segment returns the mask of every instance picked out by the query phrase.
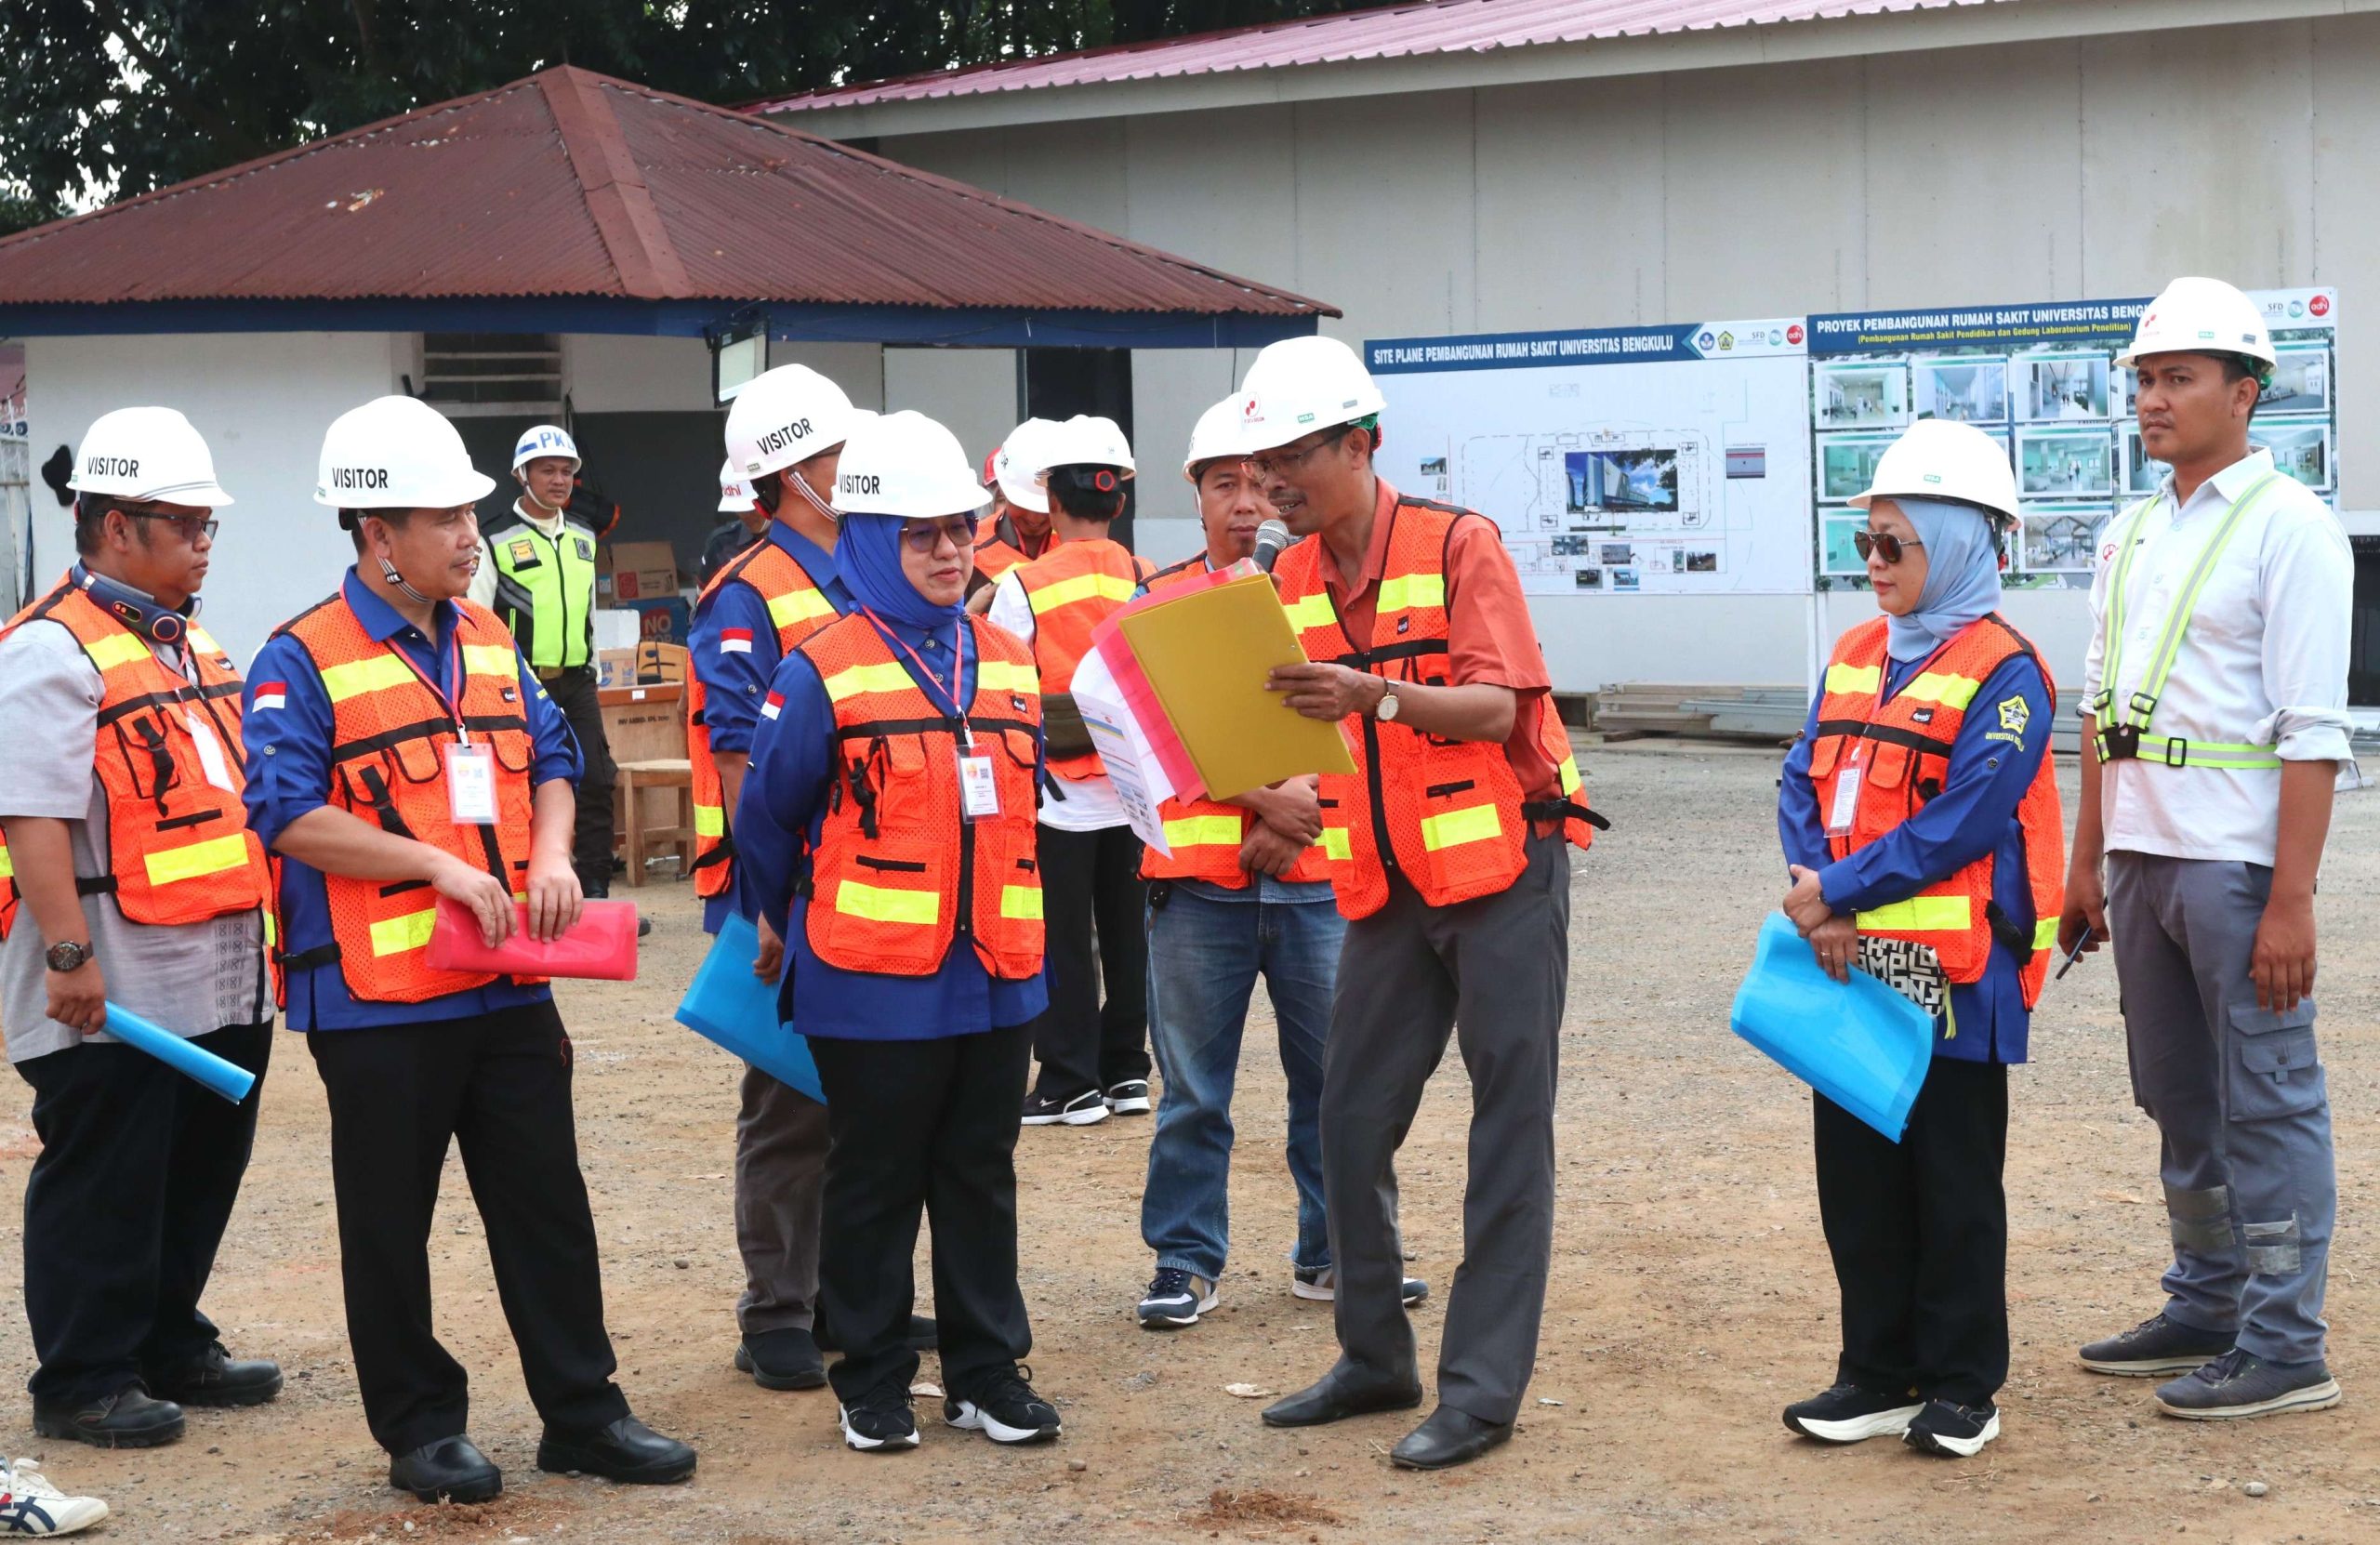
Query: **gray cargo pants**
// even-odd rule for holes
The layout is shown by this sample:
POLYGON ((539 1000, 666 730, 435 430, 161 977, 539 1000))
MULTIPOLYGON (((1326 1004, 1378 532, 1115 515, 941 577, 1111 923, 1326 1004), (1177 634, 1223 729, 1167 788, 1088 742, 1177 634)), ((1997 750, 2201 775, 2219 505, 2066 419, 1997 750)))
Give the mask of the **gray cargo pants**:
POLYGON ((1444 907, 1428 906, 1401 876, 1390 878, 1390 899, 1378 914, 1348 924, 1324 1053, 1321 1147, 1329 1247, 1337 1273, 1335 1323, 1344 1359, 1383 1382, 1418 1382, 1416 1339, 1400 1298, 1404 1272, 1394 1163, 1452 1031, 1473 1085, 1462 1259, 1448 1290, 1438 1374, 1439 1402, 1491 1423, 1513 1422, 1532 1370, 1550 1266, 1554 1184, 1554 1122, 1558 1040, 1567 984, 1569 863, 1560 837, 1530 838, 1526 870, 1506 891, 1444 907))
POLYGON ((2175 1258, 2163 1279, 2169 1317, 2198 1328, 2236 1332, 2239 1345, 2263 1361, 2301 1362, 2322 1357, 2326 1327, 2321 1315, 2336 1192, 2324 1074, 2316 1055, 2311 998, 2284 1012, 2258 1009, 2250 967, 2254 936, 2270 891, 2271 871, 2264 865, 2119 852, 2108 856, 2108 900, 2135 1101, 2158 1123, 2162 1142, 2162 1171, 2175 1258))
POLYGON ((828 1131, 826 1107, 757 1068, 747 1066, 742 1084, 734 1177, 734 1212, 738 1247, 747 1273, 747 1287, 736 1306, 740 1329, 748 1336, 788 1327, 813 1328, 818 1294, 821 1223, 828 1131))

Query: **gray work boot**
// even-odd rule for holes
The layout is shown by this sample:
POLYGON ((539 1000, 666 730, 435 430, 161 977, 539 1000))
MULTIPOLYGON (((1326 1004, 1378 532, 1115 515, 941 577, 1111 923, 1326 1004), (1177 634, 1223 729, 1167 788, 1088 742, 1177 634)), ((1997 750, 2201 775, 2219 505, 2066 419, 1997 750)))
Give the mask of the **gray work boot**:
POLYGON ((2320 1358, 2298 1363, 2269 1363, 2236 1347, 2189 1375, 2161 1386, 2156 1393, 2156 1406, 2165 1415, 2188 1420, 2239 1420, 2288 1412, 2324 1409, 2338 1404, 2342 1392, 2320 1358))
POLYGON ((2082 1346, 2078 1353, 2082 1366, 2094 1372, 2126 1377, 2148 1377, 2191 1372, 2233 1348, 2234 1332, 2208 1330, 2176 1322, 2161 1313, 2129 1330, 2082 1346))

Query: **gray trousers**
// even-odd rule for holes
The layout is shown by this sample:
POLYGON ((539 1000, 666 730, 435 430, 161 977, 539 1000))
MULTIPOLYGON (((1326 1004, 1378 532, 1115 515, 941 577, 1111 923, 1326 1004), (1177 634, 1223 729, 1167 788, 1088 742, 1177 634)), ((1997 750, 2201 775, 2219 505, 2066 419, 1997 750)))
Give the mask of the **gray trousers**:
POLYGON ((2326 1266, 2337 1204, 2325 1076, 2317 1057, 2311 998, 2284 1012, 2258 1009, 2250 967, 2254 936, 2269 894, 2271 873, 2265 865, 2119 852, 2108 856, 2108 905, 2136 1103, 2159 1124, 2162 1174, 2175 1261, 2163 1278, 2169 1317, 2199 1328, 2236 1332, 2240 1347, 2267 1361, 2301 1362, 2323 1356, 2326 1266))
POLYGON ((828 1134, 826 1107, 749 1065, 742 1082, 735 1162, 734 1214, 738 1244, 747 1285, 736 1306, 740 1328, 747 1336, 787 1327, 813 1328, 818 1292, 822 1208, 828 1134))
POLYGON ((1401 1301, 1403 1265, 1394 1161, 1452 1032, 1471 1079, 1473 1101, 1464 1211, 1464 1255, 1448 1289, 1438 1373, 1439 1402, 1488 1422, 1514 1421, 1532 1370, 1550 1266, 1554 1186, 1553 1124, 1559 1032, 1567 984, 1569 864, 1560 838, 1530 838, 1526 870, 1506 891, 1446 907, 1429 907, 1401 877, 1392 877, 1386 906, 1347 927, 1324 1055, 1320 1143, 1329 1244, 1337 1273, 1335 1320, 1343 1360, 1370 1380, 1418 1382, 1416 1339, 1401 1301))

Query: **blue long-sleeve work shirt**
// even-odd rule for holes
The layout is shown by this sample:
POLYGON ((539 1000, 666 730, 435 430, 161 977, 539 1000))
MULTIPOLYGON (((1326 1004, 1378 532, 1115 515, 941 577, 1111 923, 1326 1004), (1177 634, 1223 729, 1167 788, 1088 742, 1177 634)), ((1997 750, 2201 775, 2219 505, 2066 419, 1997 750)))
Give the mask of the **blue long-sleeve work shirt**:
MULTIPOLYGON (((1814 701, 1804 733, 1787 757, 1779 794, 1778 830, 1787 861, 1819 872, 1823 898, 1836 914, 1851 913, 1905 900, 1990 852, 1994 856, 1993 896, 2005 914, 2030 935, 2035 923, 2018 806, 2046 755, 2054 706, 2039 665, 2021 654, 2003 663, 1985 682, 1964 719, 1951 752, 1941 792, 1895 829, 1837 863, 1831 855, 1809 764, 1819 704, 1814 701), (2014 739, 1987 739, 1992 732, 2007 734, 1998 704, 2022 699, 2026 729, 2014 739)), ((1948 1018, 1937 1022, 1934 1054, 1973 1062, 2023 1063, 2027 1058, 2030 1019, 2018 980, 2022 963, 1995 937, 1980 981, 1950 986, 1948 1018)), ((1924 662, 1887 661, 1886 700, 1918 674, 1924 662)))
MULTIPOLYGON (((807 656, 795 650, 778 665, 769 692, 778 702, 774 718, 762 717, 733 826, 736 840, 737 906, 747 916, 764 916, 786 943, 786 970, 780 981, 780 1016, 798 1033, 832 1038, 901 1040, 942 1038, 1025 1023, 1043 1011, 1049 1000, 1043 973, 1017 982, 992 977, 966 935, 956 935, 935 974, 912 977, 845 970, 822 960, 812 945, 805 924, 810 900, 793 895, 796 881, 807 872, 825 822, 825 796, 835 774, 832 746, 835 715, 819 674, 807 656)), ((951 628, 930 630, 887 622, 889 632, 914 650, 929 674, 897 650, 894 656, 936 702, 946 701, 953 667, 951 628)), ((971 640, 958 687, 959 701, 972 706, 976 658, 971 640)), ((1040 783, 1038 735, 1035 786, 1040 783)))
MULTIPOLYGON (((760 592, 748 583, 733 582, 720 586, 699 601, 689 636, 690 666, 705 687, 704 719, 713 752, 750 753, 763 702, 781 660, 777 626, 760 592)), ((763 537, 800 562, 839 614, 851 611, 853 601, 832 556, 783 522, 773 522, 763 537)), ((715 934, 731 905, 730 897, 721 894, 706 902, 704 928, 715 934)), ((743 836, 731 811, 728 819, 740 851, 743 836)))
MULTIPOLYGON (((246 783, 245 796, 250 826, 269 849, 295 820, 329 803, 335 734, 333 707, 314 662, 296 639, 284 635, 269 640, 248 671, 244 703, 246 783)), ((287 972, 285 1021, 291 1030, 337 1030, 457 1019, 547 999, 549 988, 522 985, 504 976, 485 986, 416 1003, 370 1003, 352 997, 337 962, 287 972)), ((340 592, 369 636, 402 650, 431 681, 452 680, 458 614, 451 601, 436 603, 434 643, 361 581, 350 567, 340 592)), ((560 778, 577 784, 583 770, 581 751, 564 716, 521 661, 521 696, 534 742, 532 787, 560 778)), ((325 878, 313 867, 284 856, 280 885, 283 950, 294 957, 333 942, 325 878)))

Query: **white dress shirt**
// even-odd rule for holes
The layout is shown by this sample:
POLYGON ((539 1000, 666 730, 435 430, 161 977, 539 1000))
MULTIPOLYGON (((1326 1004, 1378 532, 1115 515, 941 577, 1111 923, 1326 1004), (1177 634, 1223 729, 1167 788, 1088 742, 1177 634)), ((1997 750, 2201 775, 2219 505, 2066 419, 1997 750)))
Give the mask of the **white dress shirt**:
MULTIPOLYGON (((1078 782, 1051 774, 1050 782, 1057 788, 1044 796, 1038 812, 1038 823, 1064 832, 1091 832, 1126 825, 1130 823, 1111 781, 1104 773, 1078 782)), ((994 598, 988 611, 988 621, 1010 631, 1031 647, 1037 631, 1033 611, 1013 566, 995 582, 994 598)))
MULTIPOLYGON (((2281 770, 2164 766, 2150 756, 2168 738, 2276 746, 2280 759, 2334 762, 2351 758, 2347 691, 2353 588, 2351 546, 2334 514, 2310 491, 2283 476, 2242 520, 2202 590, 2136 759, 2107 763, 2100 769, 2105 849, 2194 859, 2274 863, 2278 830, 2281 770)), ((2190 572, 2236 500, 2274 469, 2269 453, 2259 451, 2208 479, 2177 511, 2171 476, 2149 504, 2136 531, 2123 617, 2127 632, 2106 722, 2120 722, 2129 696, 2142 688, 2159 639, 2190 572)), ((2086 701, 2103 685, 2107 613, 2120 542, 2132 518, 2126 510, 2106 527, 2091 595, 2094 627, 2082 680, 2086 701)))

